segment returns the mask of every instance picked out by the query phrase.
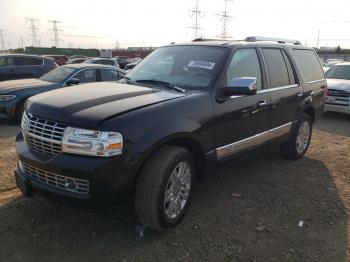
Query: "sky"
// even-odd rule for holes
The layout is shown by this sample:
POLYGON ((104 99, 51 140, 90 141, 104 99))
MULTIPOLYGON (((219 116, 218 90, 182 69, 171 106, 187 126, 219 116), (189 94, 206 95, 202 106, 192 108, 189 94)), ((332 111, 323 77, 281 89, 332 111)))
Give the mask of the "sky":
MULTIPOLYGON (((24 18, 35 18, 39 20, 36 25, 39 29, 38 33, 41 46, 49 47, 54 45, 52 30, 48 20, 59 20, 59 47, 88 48, 107 48, 135 46, 159 46, 175 42, 189 41, 194 38, 194 30, 188 28, 194 25, 194 19, 190 10, 194 8, 196 0, 101 0, 97 1, 79 0, 0 0, 0 27, 6 47, 17 48, 23 45, 32 46, 30 23, 26 22, 24 18)), ((335 46, 339 45, 344 48, 350 48, 350 0, 234 0, 228 3, 228 12, 232 18, 227 25, 227 30, 230 36, 235 39, 241 39, 253 35, 297 39, 309 46, 316 46, 319 33, 319 46, 335 46)), ((200 12, 199 21, 201 29, 199 34, 207 38, 219 36, 222 30, 222 22, 218 15, 224 10, 224 0, 198 0, 200 12)))

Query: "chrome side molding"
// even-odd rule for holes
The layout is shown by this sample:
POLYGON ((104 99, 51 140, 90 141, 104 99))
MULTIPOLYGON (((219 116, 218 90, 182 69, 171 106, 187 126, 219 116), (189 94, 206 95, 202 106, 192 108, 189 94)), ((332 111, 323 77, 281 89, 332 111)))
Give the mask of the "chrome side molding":
POLYGON ((227 157, 231 155, 264 143, 275 138, 277 138, 285 134, 289 133, 292 125, 292 121, 288 123, 283 125, 269 130, 255 135, 245 139, 226 145, 216 149, 216 155, 218 160, 220 160, 227 157))

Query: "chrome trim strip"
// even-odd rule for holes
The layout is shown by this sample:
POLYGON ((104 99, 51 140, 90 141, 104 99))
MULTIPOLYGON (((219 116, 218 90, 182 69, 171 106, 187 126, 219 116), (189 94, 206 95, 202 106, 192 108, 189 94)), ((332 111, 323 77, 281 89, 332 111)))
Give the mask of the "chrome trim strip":
POLYGON ((320 80, 316 80, 307 82, 307 84, 311 84, 320 82, 327 81, 324 79, 318 79, 320 80))
POLYGON ((264 93, 274 91, 286 89, 298 87, 300 85, 296 84, 291 85, 285 86, 284 86, 267 89, 264 89, 257 92, 258 94, 260 93, 264 93))
POLYGON ((217 157, 218 160, 222 159, 231 155, 242 151, 249 148, 260 145, 268 141, 288 133, 288 131, 289 133, 291 128, 292 122, 283 125, 269 130, 255 135, 239 141, 220 147, 216 149, 216 153, 217 157))

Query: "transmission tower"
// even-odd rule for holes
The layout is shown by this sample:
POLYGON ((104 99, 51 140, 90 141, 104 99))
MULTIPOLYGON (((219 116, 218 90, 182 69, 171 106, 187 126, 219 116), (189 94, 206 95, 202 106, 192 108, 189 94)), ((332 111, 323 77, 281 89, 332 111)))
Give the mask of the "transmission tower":
POLYGON ((31 18, 25 18, 26 22, 29 23, 29 27, 31 31, 32 42, 32 46, 40 46, 40 43, 38 34, 39 28, 37 27, 37 23, 39 23, 39 19, 31 18))
POLYGON ((58 27, 58 24, 62 22, 61 21, 53 20, 49 20, 48 22, 52 24, 52 26, 49 30, 53 32, 54 36, 54 38, 52 40, 54 41, 54 45, 55 47, 59 47, 59 42, 62 41, 59 37, 59 33, 63 31, 63 30, 58 27))
POLYGON ((224 39, 229 38, 231 37, 229 33, 228 32, 228 25, 230 21, 231 21, 233 17, 229 14, 228 9, 228 4, 229 2, 233 2, 233 0, 224 0, 224 11, 217 15, 219 16, 221 21, 222 21, 222 31, 220 35, 220 37, 224 39))
POLYGON ((1 50, 5 50, 5 43, 4 38, 3 31, 4 30, 0 29, 0 38, 1 50))
POLYGON ((199 5, 199 0, 195 0, 195 5, 194 9, 190 10, 190 16, 193 17, 194 17, 194 24, 191 26, 187 28, 194 30, 194 37, 196 40, 199 36, 199 31, 203 29, 200 27, 199 20, 203 15, 203 12, 200 10, 199 5))

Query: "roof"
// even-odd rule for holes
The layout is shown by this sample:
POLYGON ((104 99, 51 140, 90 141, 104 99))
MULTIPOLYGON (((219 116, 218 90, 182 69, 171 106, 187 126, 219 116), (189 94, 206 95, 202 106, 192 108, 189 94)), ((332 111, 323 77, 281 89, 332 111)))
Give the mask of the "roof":
POLYGON ((338 63, 333 66, 340 66, 344 65, 349 66, 350 64, 350 62, 340 62, 342 63, 338 63))
POLYGON ((70 64, 62 65, 66 67, 77 68, 109 68, 116 69, 115 67, 107 65, 95 64, 82 63, 78 64, 70 64))
POLYGON ((28 57, 39 58, 50 59, 50 60, 52 59, 48 57, 38 56, 40 55, 25 54, 0 54, 0 56, 5 56, 20 57, 28 57))
POLYGON ((228 47, 238 45, 275 45, 282 46, 280 45, 286 46, 307 48, 308 49, 313 49, 311 48, 305 47, 301 45, 301 43, 297 40, 284 39, 267 37, 259 37, 251 36, 253 37, 248 37, 244 40, 226 39, 218 39, 214 38, 208 39, 196 39, 191 42, 181 43, 173 43, 170 45, 188 45, 209 46, 213 46, 228 47))

